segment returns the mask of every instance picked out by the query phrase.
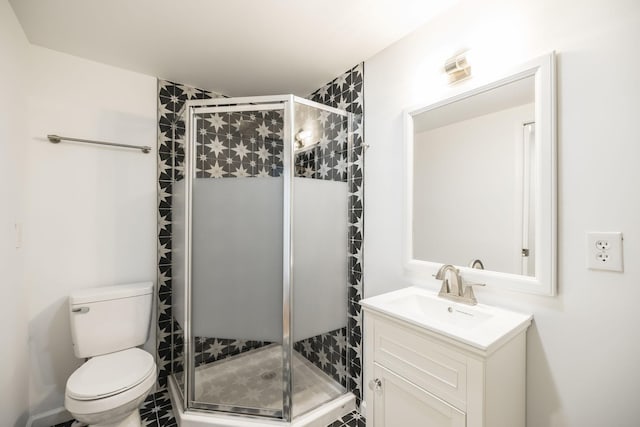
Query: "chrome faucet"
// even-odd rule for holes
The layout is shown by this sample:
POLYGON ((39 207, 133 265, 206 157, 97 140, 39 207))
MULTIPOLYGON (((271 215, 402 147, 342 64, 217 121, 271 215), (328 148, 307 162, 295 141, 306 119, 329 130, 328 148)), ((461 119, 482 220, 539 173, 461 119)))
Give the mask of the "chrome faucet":
POLYGON ((461 277, 459 269, 450 264, 444 264, 434 276, 438 280, 442 280, 443 282, 438 296, 469 305, 476 305, 477 301, 472 286, 485 286, 484 284, 478 283, 465 283, 462 277, 461 277))
POLYGON ((441 267, 435 275, 435 279, 443 281, 439 294, 439 296, 443 297, 447 297, 449 295, 461 296, 460 288, 461 276, 460 278, 459 270, 450 264, 446 264, 441 267))

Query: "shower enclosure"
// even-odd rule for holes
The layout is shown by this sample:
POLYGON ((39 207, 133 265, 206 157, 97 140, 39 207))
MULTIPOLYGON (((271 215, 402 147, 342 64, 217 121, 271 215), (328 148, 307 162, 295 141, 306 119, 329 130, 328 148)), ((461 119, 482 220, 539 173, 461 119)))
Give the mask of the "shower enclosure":
POLYGON ((173 311, 174 323, 170 387, 186 413, 209 413, 212 425, 226 425, 214 418, 245 417, 245 422, 260 425, 261 420, 278 420, 295 425, 296 420, 322 414, 325 406, 345 413, 354 408, 353 395, 347 392, 347 357, 348 206, 352 135, 352 114, 290 95, 278 96, 212 99, 188 101, 183 112, 186 125, 183 154, 177 151, 173 187, 173 311))

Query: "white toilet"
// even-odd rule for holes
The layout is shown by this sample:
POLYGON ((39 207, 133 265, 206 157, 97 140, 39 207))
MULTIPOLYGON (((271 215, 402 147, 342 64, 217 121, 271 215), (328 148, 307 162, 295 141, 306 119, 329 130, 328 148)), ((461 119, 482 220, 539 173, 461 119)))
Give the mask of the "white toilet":
POLYGON ((151 354, 136 347, 145 343, 149 335, 153 289, 151 282, 94 288, 75 291, 69 297, 70 322, 74 352, 77 358, 90 358, 72 374, 67 381, 65 395, 65 407, 78 421, 97 427, 140 427, 141 423, 138 409, 151 390, 156 380, 156 365, 151 354))

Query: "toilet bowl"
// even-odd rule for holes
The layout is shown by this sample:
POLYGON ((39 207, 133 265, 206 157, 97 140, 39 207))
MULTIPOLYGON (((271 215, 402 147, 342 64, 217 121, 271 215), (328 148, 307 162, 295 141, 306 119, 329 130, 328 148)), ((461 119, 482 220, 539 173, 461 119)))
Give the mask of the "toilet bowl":
POLYGON ((134 348, 92 358, 75 371, 68 380, 65 395, 65 406, 75 419, 91 426, 102 427, 137 427, 141 425, 138 409, 153 387, 156 375, 156 366, 150 354, 138 348, 134 348))
POLYGON ((89 359, 67 379, 65 394, 65 408, 80 422, 97 427, 141 427, 141 422, 138 409, 153 388, 156 378, 156 366, 153 356, 138 347, 148 341, 153 283, 147 282, 125 285, 83 289, 69 295, 69 312, 75 357, 89 359))

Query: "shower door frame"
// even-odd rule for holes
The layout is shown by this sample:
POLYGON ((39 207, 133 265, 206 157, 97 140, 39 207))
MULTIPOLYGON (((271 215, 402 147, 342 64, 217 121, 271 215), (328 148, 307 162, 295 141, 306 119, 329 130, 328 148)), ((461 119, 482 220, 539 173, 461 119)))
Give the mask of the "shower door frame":
MULTIPOLYGON (((352 125, 352 113, 292 95, 265 96, 205 99, 187 101, 178 115, 185 117, 184 168, 185 190, 185 280, 185 314, 183 331, 185 367, 183 390, 183 408, 188 411, 204 412, 219 411, 225 414, 261 419, 273 419, 288 422, 292 422, 293 392, 293 375, 292 371, 293 343, 292 325, 293 317, 292 303, 293 299, 293 193, 294 156, 293 144, 295 113, 295 104, 298 103, 334 113, 347 118, 348 128, 348 148, 352 147, 353 130, 352 125), (195 397, 195 368, 195 343, 192 334, 192 310, 191 303, 192 285, 191 281, 192 261, 192 192, 195 175, 196 151, 193 146, 195 139, 195 115, 213 112, 261 111, 283 110, 283 229, 283 301, 282 310, 283 388, 283 411, 260 408, 260 415, 255 414, 247 408, 247 412, 238 411, 238 406, 230 405, 199 403, 194 407, 195 397)), ((350 166, 348 172, 348 183, 351 178, 350 166)), ((348 212, 345 212, 345 221, 348 221, 348 212)), ((349 157, 348 164, 350 164, 351 149, 349 149, 349 157)))

